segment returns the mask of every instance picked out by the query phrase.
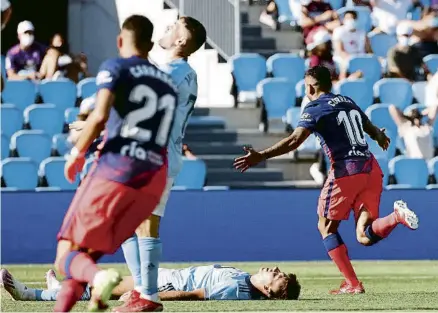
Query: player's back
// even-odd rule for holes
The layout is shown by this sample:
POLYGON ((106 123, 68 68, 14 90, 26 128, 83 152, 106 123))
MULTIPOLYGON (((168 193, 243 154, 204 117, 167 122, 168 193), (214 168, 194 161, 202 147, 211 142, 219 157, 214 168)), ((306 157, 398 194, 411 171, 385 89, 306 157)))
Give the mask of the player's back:
POLYGON ((97 78, 98 88, 108 88, 114 92, 114 104, 112 108, 106 125, 104 141, 97 167, 96 174, 105 178, 116 181, 135 187, 139 187, 147 184, 151 175, 167 163, 167 156, 166 149, 173 121, 177 99, 176 87, 170 77, 147 60, 135 56, 130 58, 120 58, 109 60, 103 64, 97 78))
POLYGON ((173 178, 177 176, 182 166, 182 143, 187 125, 194 108, 195 103, 197 99, 198 90, 197 77, 196 72, 191 67, 185 59, 177 59, 162 67, 162 70, 170 75, 177 87, 178 91, 178 102, 175 114, 175 118, 170 137, 168 146, 169 166, 168 176, 173 178))
POLYGON ((368 119, 364 113, 350 98, 329 93, 323 95, 318 99, 309 103, 304 110, 301 121, 311 124, 311 129, 319 140, 324 151, 330 160, 336 176, 347 176, 370 171, 370 161, 372 155, 369 151, 363 126, 365 121, 368 119))

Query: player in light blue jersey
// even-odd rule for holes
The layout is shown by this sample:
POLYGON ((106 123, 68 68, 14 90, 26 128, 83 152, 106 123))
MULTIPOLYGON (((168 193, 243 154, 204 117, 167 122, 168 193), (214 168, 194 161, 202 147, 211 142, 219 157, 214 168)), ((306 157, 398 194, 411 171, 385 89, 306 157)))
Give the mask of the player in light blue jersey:
MULTIPOLYGON (((262 268, 256 273, 252 275, 237 268, 215 264, 215 265, 191 267, 180 269, 169 269, 159 268, 158 273, 158 284, 159 294, 162 301, 203 300, 249 300, 280 299, 297 300, 300 293, 301 287, 295 275, 281 272, 279 268, 262 268)), ((0 275, 0 280, 6 290, 15 300, 24 301, 55 301, 60 289, 60 283, 56 278, 54 271, 50 270, 46 275, 47 289, 43 290, 29 288, 17 280, 6 270, 2 269, 0 275)), ((123 282, 113 290, 113 296, 117 298, 128 290, 132 290, 134 286, 133 278, 129 276, 124 278, 123 282)), ((88 287, 80 300, 86 301, 90 298, 92 291, 88 287)), ((129 298, 122 296, 121 301, 129 301, 129 298)))
POLYGON ((187 62, 187 58, 201 47, 206 42, 206 31, 203 25, 195 19, 190 17, 181 17, 167 31, 163 38, 159 41, 159 45, 169 53, 170 61, 162 70, 169 74, 177 87, 178 99, 178 104, 176 108, 174 123, 172 127, 168 148, 168 180, 160 202, 151 216, 136 230, 136 235, 127 240, 122 246, 126 261, 133 278, 135 288, 130 294, 130 299, 122 306, 115 309, 119 312, 136 312, 155 311, 160 307, 157 283, 159 263, 161 256, 162 246, 159 236, 159 228, 160 220, 164 214, 166 204, 175 178, 178 174, 182 166, 182 142, 187 124, 194 107, 198 92, 197 77, 195 72, 187 62), (157 306, 152 308, 146 300, 153 301, 157 306))

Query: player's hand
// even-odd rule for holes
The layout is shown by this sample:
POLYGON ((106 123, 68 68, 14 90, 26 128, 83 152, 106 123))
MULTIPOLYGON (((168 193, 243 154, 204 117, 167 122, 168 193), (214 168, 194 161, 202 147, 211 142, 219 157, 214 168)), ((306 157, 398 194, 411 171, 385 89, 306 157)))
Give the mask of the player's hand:
POLYGON ((78 131, 82 130, 86 122, 87 121, 74 121, 73 123, 69 124, 69 129, 72 130, 76 130, 78 131))
POLYGON ((81 172, 83 168, 85 163, 85 159, 83 156, 79 156, 73 157, 74 156, 69 156, 64 169, 64 173, 65 177, 70 183, 74 183, 77 174, 81 172))
POLYGON ((390 144, 390 138, 386 136, 384 128, 381 128, 379 134, 377 138, 377 142, 379 145, 383 150, 387 150, 390 144))
POLYGON ((240 170, 243 174, 248 168, 256 165, 259 163, 264 160, 264 159, 263 155, 253 149, 249 147, 243 147, 244 151, 248 153, 244 156, 236 158, 233 165, 236 169, 240 170))

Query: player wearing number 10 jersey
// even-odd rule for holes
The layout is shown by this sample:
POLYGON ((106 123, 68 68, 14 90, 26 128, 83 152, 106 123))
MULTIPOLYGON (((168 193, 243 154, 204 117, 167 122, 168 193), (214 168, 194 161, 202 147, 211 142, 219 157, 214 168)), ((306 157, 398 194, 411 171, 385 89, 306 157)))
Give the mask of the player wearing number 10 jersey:
POLYGON ((113 289, 121 280, 120 275, 114 270, 99 270, 95 262, 103 255, 114 253, 120 246, 152 212, 158 204, 166 183, 167 171, 167 146, 177 101, 176 87, 170 76, 161 71, 148 61, 148 54, 152 47, 153 25, 145 16, 133 15, 124 22, 117 40, 120 58, 108 60, 102 64, 96 79, 98 89, 95 108, 88 119, 65 167, 65 174, 68 180, 73 181, 77 172, 83 167, 85 151, 105 126, 105 133, 100 156, 77 191, 68 211, 58 235, 59 240, 55 264, 58 270, 66 276, 55 307, 55 312, 68 312, 80 297, 86 284, 90 284, 94 291, 90 304, 89 311, 95 311, 105 308, 113 289))
POLYGON ((318 206, 318 228, 322 236, 324 245, 329 255, 338 267, 345 279, 338 290, 332 290, 332 294, 351 293, 349 294, 363 293, 364 289, 357 277, 350 261, 347 250, 338 231, 340 221, 348 219, 351 210, 354 211, 356 223, 356 234, 358 242, 368 247, 387 237, 398 224, 402 224, 411 229, 418 229, 418 218, 407 206, 404 201, 395 201, 394 206, 394 213, 379 219, 379 208, 383 175, 379 165, 369 149, 365 138, 365 132, 382 147, 385 151, 391 142, 382 130, 373 125, 366 115, 350 98, 330 93, 332 86, 329 69, 318 66, 308 70, 305 77, 306 94, 311 101, 305 108, 297 128, 291 135, 269 149, 259 152, 246 148, 248 154, 235 160, 235 167, 243 171, 264 160, 295 150, 312 132, 316 135, 331 162, 331 166, 328 177, 320 196, 318 206))

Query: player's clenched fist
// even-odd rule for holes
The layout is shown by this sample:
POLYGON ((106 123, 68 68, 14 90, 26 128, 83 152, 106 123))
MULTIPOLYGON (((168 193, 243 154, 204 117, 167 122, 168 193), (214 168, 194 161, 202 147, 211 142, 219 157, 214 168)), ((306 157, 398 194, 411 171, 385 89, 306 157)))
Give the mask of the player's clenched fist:
POLYGON ((83 155, 79 155, 75 156, 74 155, 70 155, 66 163, 64 171, 65 178, 71 183, 75 182, 76 175, 81 172, 85 163, 85 159, 83 155))

